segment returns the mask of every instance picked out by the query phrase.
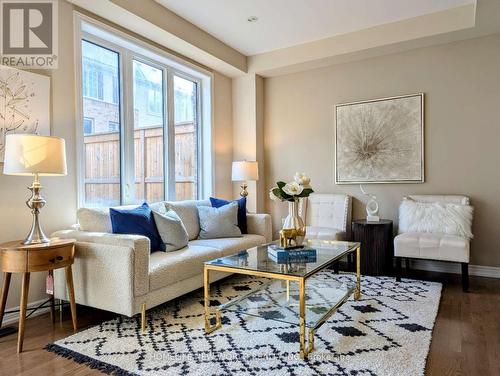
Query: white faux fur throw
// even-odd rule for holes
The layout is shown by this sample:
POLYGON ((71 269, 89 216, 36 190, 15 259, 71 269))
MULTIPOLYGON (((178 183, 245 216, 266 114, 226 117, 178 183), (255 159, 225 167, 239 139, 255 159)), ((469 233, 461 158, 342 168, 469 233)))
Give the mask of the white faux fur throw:
POLYGON ((474 237, 471 231, 473 213, 473 207, 469 205, 461 205, 449 203, 427 203, 419 202, 409 199, 404 199, 399 208, 399 233, 412 232, 420 232, 441 233, 459 236, 471 239, 474 237))

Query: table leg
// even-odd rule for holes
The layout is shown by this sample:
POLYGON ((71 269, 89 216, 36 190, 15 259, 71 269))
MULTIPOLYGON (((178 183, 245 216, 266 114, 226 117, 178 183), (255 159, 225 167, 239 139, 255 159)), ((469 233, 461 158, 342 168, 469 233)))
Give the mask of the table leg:
MULTIPOLYGON (((53 292, 50 296, 50 311, 52 323, 55 323, 56 319, 55 318, 55 304, 54 291, 51 292, 53 292)), ((52 277, 52 281, 54 284, 54 279, 53 270, 49 270, 48 273, 49 276, 52 277)), ((54 290, 54 285, 53 288, 54 290)))
POLYGON ((63 307, 64 301, 61 299, 59 299, 59 321, 60 325, 62 325, 63 319, 63 307))
POLYGON ((361 256, 360 252, 360 248, 359 246, 356 250, 356 288, 354 296, 355 300, 359 300, 360 299, 361 291, 361 281, 360 266, 361 256))
POLYGON ((17 353, 22 352, 23 343, 25 326, 26 312, 28 296, 29 288, 30 277, 30 273, 24 272, 22 279, 22 287, 20 303, 19 329, 18 338, 17 349, 17 353))
POLYGON ((5 310, 8 293, 10 285, 11 277, 12 274, 10 273, 5 272, 4 275, 0 305, 0 327, 1 327, 5 310))
POLYGON ((73 281, 71 264, 65 268, 66 282, 68 290, 68 296, 69 294, 71 312, 73 328, 75 332, 77 329, 77 324, 76 307, 73 281))
POLYGON ((300 347, 300 358, 303 359, 307 356, 307 352, 305 344, 306 337, 305 312, 305 280, 303 277, 299 282, 299 321, 300 329, 299 327, 300 347))
POLYGON ((286 297, 287 303, 290 299, 290 281, 288 280, 286 280, 286 297))
POLYGON ((308 347, 307 354, 311 353, 314 349, 314 329, 310 328, 312 329, 309 329, 309 334, 308 347))
POLYGON ((221 314, 219 310, 216 311, 216 324, 213 326, 211 326, 210 319, 210 308, 209 310, 210 302, 210 289, 209 270, 205 266, 204 271, 204 306, 205 326, 205 330, 208 335, 222 326, 221 319, 221 314))

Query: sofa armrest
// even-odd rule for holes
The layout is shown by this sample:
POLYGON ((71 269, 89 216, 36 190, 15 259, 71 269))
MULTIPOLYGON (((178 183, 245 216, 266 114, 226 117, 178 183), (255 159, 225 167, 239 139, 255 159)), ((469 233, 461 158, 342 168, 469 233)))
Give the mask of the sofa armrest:
POLYGON ((121 246, 127 246, 135 248, 147 247, 149 256, 149 239, 146 237, 141 235, 121 234, 117 234, 101 232, 90 232, 71 229, 57 231, 51 234, 51 238, 75 239, 78 242, 82 242, 106 244, 121 246))
POLYGON ((266 242, 272 242, 272 225, 271 216, 268 214, 247 214, 247 229, 249 234, 253 234, 265 236, 266 242))
MULTIPOLYGON (((150 241, 147 237, 139 235, 117 234, 71 230, 61 230, 52 234, 51 237, 66 238, 76 239, 76 260, 80 257, 90 257, 89 255, 93 253, 99 253, 99 259, 108 266, 113 268, 114 264, 118 264, 117 258, 121 258, 120 263, 130 263, 133 274, 131 277, 133 282, 133 293, 137 296, 146 294, 149 290, 149 269, 150 247, 150 241), (87 252, 79 254, 78 250, 79 244, 84 245, 87 252), (112 248, 113 252, 106 254, 106 250, 112 248)), ((87 274, 93 271, 87 270, 87 274)), ((107 277, 112 278, 112 274, 107 277)))

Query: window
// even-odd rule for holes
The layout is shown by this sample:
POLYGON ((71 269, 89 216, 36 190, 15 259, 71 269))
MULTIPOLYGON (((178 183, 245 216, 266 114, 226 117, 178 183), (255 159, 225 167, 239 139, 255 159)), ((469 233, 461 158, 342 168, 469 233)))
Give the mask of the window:
POLYGON ((108 206, 165 200, 197 199, 211 194, 212 179, 211 162, 211 104, 211 77, 186 63, 182 63, 163 52, 125 36, 105 26, 101 29, 81 20, 81 115, 84 119, 79 166, 80 206, 108 206))
POLYGON ((197 84, 190 80, 175 75, 174 78, 174 107, 175 129, 175 156, 176 196, 182 199, 188 199, 195 196, 198 189, 197 160, 198 156, 197 139, 198 130, 196 118, 197 106, 197 84))
POLYGON ((94 134, 94 123, 93 119, 88 118, 84 118, 83 121, 83 129, 84 135, 91 135, 93 132, 94 134))
POLYGON ((83 75, 82 79, 83 95, 84 97, 116 104, 118 103, 118 72, 116 69, 116 62, 111 54, 103 53, 101 47, 93 43, 85 42, 82 45, 82 69, 83 75))
POLYGON ((118 122, 110 121, 108 123, 108 132, 118 132, 119 130, 119 124, 118 122))
POLYGON ((134 120, 134 147, 135 169, 135 198, 138 202, 143 201, 153 202, 163 200, 165 196, 164 173, 164 127, 165 119, 163 115, 163 70, 134 59, 133 64, 134 69, 133 96, 135 113, 134 120), (150 103, 148 94, 151 90, 155 87, 158 94, 159 109, 153 114, 149 111, 150 103))
POLYGON ((149 89, 148 92, 148 112, 152 114, 161 114, 162 110, 163 94, 159 89, 155 88, 156 89, 149 89))
POLYGON ((109 130, 109 122, 114 122, 118 131, 120 127, 120 109, 119 104, 108 104, 102 101, 105 93, 119 92, 119 87, 112 84, 113 80, 104 79, 104 77, 119 76, 119 53, 82 39, 82 88, 83 100, 82 107, 84 119, 84 155, 85 161, 84 166, 84 204, 90 206, 106 206, 119 205, 121 201, 120 187, 121 183, 120 176, 120 132, 116 132, 110 135, 106 134, 109 130))

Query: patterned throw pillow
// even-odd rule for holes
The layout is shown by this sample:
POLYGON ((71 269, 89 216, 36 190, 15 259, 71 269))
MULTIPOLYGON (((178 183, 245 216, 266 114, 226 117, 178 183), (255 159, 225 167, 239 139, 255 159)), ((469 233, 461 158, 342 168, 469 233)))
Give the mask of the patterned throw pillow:
POLYGON ((220 208, 216 208, 207 206, 202 206, 198 207, 200 230, 199 238, 202 239, 227 238, 232 237, 241 237, 242 233, 238 226, 237 216, 238 212, 238 204, 234 202, 220 208))

